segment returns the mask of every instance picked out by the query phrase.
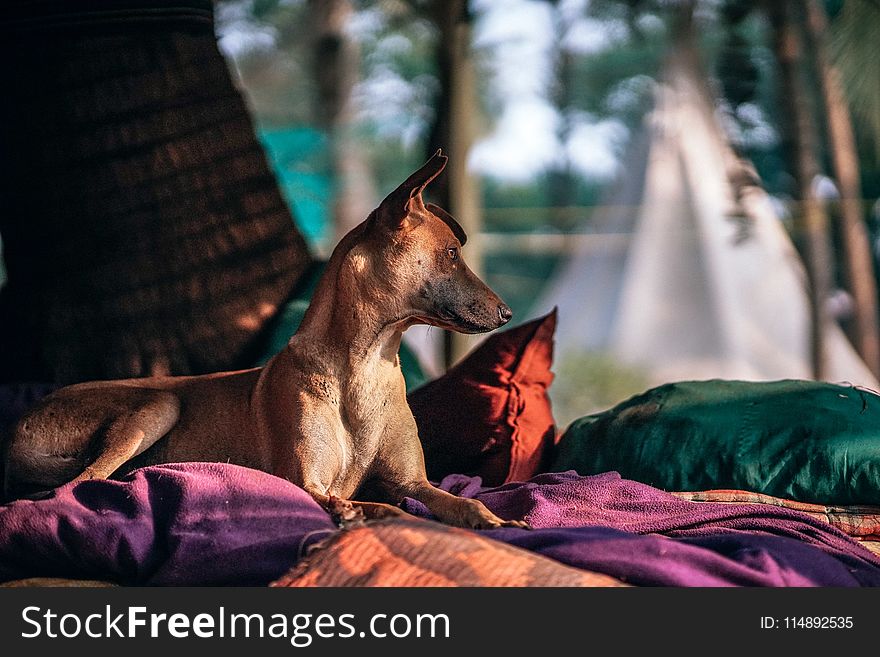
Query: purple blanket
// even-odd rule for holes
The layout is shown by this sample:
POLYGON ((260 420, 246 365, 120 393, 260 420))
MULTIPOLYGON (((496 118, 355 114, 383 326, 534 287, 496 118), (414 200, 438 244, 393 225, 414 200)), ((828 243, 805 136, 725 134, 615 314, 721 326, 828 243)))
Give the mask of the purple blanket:
MULTIPOLYGON (((195 463, 142 468, 121 481, 96 481, 61 487, 51 498, 34 502, 22 501, 0 506, 0 580, 44 576, 111 580, 125 584, 174 585, 262 585, 280 576, 298 560, 306 547, 336 530, 326 513, 299 487, 269 475, 232 465, 195 463)), ((441 486, 462 495, 478 497, 502 517, 527 517, 535 530, 498 529, 484 534, 578 567, 606 573, 634 584, 686 586, 748 585, 880 586, 880 561, 842 533, 806 515, 782 508, 686 502, 651 487, 620 478, 615 472, 588 477, 565 473, 538 476, 529 482, 482 491, 476 478, 448 476, 441 486)), ((427 511, 409 499, 406 507, 417 513, 427 511)))
MULTIPOLYGON (((687 501, 647 485, 622 478, 615 471, 587 477, 567 472, 536 476, 529 481, 483 490, 479 479, 455 474, 445 478, 440 487, 461 496, 478 498, 503 518, 526 518, 536 531, 505 529, 492 531, 492 537, 577 567, 605 573, 636 585, 695 586, 880 586, 880 559, 842 532, 813 517, 789 509, 768 505, 701 503, 687 501)), ((427 508, 409 499, 404 506, 416 515, 429 516, 427 508)))
POLYGON ((127 584, 172 585, 264 585, 284 573, 302 554, 305 547, 336 529, 329 516, 298 486, 261 472, 227 464, 189 463, 136 469, 123 481, 93 481, 59 487, 52 498, 36 501, 19 501, 0 506, 0 580, 42 576, 106 580, 127 584))

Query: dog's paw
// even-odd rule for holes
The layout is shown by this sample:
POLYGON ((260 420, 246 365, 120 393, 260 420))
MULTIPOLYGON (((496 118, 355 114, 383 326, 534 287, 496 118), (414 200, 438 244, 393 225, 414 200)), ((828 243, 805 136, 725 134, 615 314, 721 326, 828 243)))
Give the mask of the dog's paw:
POLYGON ((529 530, 533 528, 526 522, 522 520, 505 520, 495 517, 488 520, 473 528, 480 529, 516 528, 529 530))
POLYGON ((533 529, 530 524, 524 520, 503 520, 501 526, 504 527, 511 527, 530 530, 533 529))
POLYGON ((463 500, 460 509, 462 514, 461 521, 461 526, 473 529, 495 529, 505 527, 509 527, 525 529, 532 529, 524 520, 505 520, 497 516, 493 513, 482 503, 477 500, 469 499, 463 500))
POLYGON ((363 510, 349 500, 344 499, 333 496, 329 496, 328 511, 336 524, 341 528, 349 528, 363 525, 366 519, 363 510))

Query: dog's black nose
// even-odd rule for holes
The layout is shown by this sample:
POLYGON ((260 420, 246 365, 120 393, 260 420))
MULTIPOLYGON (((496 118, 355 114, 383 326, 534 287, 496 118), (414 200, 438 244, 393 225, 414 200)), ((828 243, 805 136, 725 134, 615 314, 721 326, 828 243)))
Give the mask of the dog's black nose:
POLYGON ((502 303, 498 307, 498 313, 499 317, 504 324, 509 321, 513 315, 512 311, 508 305, 502 303))

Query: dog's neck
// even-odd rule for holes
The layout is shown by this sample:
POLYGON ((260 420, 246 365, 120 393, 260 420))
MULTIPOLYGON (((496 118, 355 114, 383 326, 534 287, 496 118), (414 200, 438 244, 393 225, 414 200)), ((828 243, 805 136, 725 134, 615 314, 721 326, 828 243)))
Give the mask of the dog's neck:
POLYGON ((368 266, 364 258, 351 250, 359 235, 354 234, 346 237, 331 257, 314 293, 312 301, 298 330, 291 341, 291 345, 320 345, 326 347, 322 352, 344 360, 348 367, 361 367, 369 363, 385 363, 396 365, 403 332, 411 322, 406 318, 396 316, 393 295, 377 289, 364 279, 364 268, 368 266))

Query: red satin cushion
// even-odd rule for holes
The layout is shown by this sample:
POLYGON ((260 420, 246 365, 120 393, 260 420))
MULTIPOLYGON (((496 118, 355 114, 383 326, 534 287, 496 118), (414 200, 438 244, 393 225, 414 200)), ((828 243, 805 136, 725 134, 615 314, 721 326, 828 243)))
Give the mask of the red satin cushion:
POLYGON ((553 339, 557 318, 555 309, 547 315, 514 328, 491 335, 463 360, 442 376, 413 391, 407 398, 419 428, 429 478, 437 482, 447 474, 458 473, 481 476, 486 486, 525 480, 540 472, 554 443, 556 428, 547 391, 552 381, 553 339))

